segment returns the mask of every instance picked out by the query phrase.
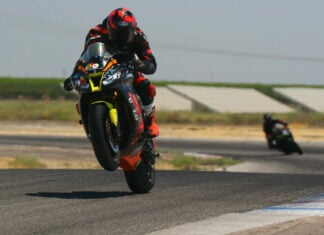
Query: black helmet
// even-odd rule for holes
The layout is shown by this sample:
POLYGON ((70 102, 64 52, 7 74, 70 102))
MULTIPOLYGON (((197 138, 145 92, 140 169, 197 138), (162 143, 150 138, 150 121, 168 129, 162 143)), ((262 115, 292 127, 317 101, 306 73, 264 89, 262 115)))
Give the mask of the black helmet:
POLYGON ((271 120, 272 118, 271 114, 267 113, 266 112, 263 116, 264 120, 271 120))
POLYGON ((107 21, 107 27, 109 34, 109 39, 116 45, 117 49, 122 50, 126 49, 129 43, 131 43, 134 37, 135 32, 137 25, 135 18, 135 16, 126 8, 120 8, 113 10, 109 15, 107 21))

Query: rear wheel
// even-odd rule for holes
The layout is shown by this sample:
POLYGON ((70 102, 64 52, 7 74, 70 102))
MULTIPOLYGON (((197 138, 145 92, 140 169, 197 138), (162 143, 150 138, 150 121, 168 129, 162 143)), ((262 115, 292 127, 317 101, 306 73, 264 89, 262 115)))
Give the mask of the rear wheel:
POLYGON ((125 177, 128 185, 131 190, 136 193, 147 193, 152 189, 155 184, 156 173, 155 166, 155 159, 156 155, 152 141, 153 140, 148 140, 145 144, 141 155, 142 159, 136 169, 132 171, 124 171, 125 177))
POLYGON ((295 143, 296 151, 298 154, 302 155, 303 153, 302 149, 300 147, 297 143, 295 143))
POLYGON ((110 121, 108 113, 108 109, 105 104, 97 104, 91 105, 89 112, 89 119, 90 133, 92 145, 97 159, 101 166, 105 169, 109 171, 113 171, 117 169, 120 163, 119 148, 118 138, 114 134, 114 126, 110 121))

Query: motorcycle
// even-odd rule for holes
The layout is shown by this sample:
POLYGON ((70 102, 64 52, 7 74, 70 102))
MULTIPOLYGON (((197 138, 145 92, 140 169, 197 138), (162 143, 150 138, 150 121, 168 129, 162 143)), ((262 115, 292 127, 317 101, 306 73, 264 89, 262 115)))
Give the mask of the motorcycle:
POLYGON ((102 167, 108 171, 114 171, 119 167, 123 170, 128 186, 134 193, 147 193, 154 187, 156 174, 155 167, 155 160, 158 155, 155 141, 149 137, 145 128, 147 120, 143 112, 143 106, 140 98, 133 87, 134 73, 134 68, 129 64, 123 64, 118 62, 115 55, 108 51, 103 43, 92 43, 81 56, 80 74, 74 78, 72 75, 72 83, 79 96, 79 101, 76 105, 77 110, 81 117, 80 123, 84 128, 87 137, 91 142, 97 160, 102 167))
POLYGON ((277 150, 282 152, 287 155, 291 154, 296 152, 297 153, 301 155, 304 153, 298 144, 294 139, 292 133, 289 128, 285 125, 284 125, 277 123, 274 127, 272 131, 272 135, 274 136, 275 147, 277 150))

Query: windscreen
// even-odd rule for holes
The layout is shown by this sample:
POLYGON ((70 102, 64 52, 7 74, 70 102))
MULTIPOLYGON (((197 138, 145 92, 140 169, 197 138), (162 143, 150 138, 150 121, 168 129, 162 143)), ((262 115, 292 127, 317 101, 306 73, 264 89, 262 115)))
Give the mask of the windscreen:
POLYGON ((82 54, 81 59, 82 62, 86 63, 100 60, 98 61, 104 62, 103 64, 104 66, 107 62, 112 56, 106 49, 105 45, 106 44, 102 43, 97 42, 99 43, 94 43, 89 45, 86 51, 82 54))

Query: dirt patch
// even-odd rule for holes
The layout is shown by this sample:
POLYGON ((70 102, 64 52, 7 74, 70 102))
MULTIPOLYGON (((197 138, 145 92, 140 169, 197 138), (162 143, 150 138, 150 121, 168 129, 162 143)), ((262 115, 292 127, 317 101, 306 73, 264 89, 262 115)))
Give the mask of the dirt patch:
MULTIPOLYGON (((5 169, 13 167, 8 164, 18 157, 27 157, 36 158, 48 168, 62 169, 66 168, 70 169, 91 168, 100 168, 94 155, 92 149, 67 149, 58 147, 14 145, 2 145, 0 142, 0 168, 5 169)), ((209 126, 187 125, 160 125, 160 138, 189 138, 212 139, 235 140, 253 141, 254 140, 264 140, 264 135, 260 126, 221 126, 213 125, 209 126)), ((73 123, 46 121, 24 122, 0 121, 0 135, 36 135, 53 136, 57 135, 62 136, 80 136, 86 138, 84 132, 83 127, 77 123, 73 123)), ((290 127, 297 141, 313 142, 314 141, 324 141, 324 130, 317 128, 310 128, 304 125, 290 125, 290 127)), ((157 169, 175 169, 171 165, 164 161, 157 161, 157 169)))
MULTIPOLYGON (((264 134, 261 126, 226 126, 212 125, 206 126, 200 125, 160 124, 160 138, 192 138, 215 139, 238 140, 264 140, 264 134)), ((0 121, 0 135, 42 135, 51 136, 55 135, 66 136, 85 136, 84 131, 82 126, 75 122, 68 123, 66 122, 44 121, 23 121, 19 122, 11 121, 0 121)), ((294 135, 295 139, 298 141, 324 141, 324 129, 312 127, 302 124, 291 124, 289 126, 294 135)))
POLYGON ((19 145, 0 145, 0 169, 12 169, 27 168, 22 165, 13 165, 11 164, 16 158, 36 159, 48 169, 99 169, 100 167, 96 160, 92 150, 90 149, 68 149, 56 147, 39 146, 19 145))
MULTIPOLYGON (((212 125, 208 126, 180 125, 160 125, 161 133, 160 137, 168 137, 191 138, 216 139, 233 140, 265 140, 264 134, 261 126, 224 126, 212 125)), ((301 124, 290 124, 289 127, 293 134, 296 141, 311 142, 324 141, 324 129, 311 127, 301 124)))

